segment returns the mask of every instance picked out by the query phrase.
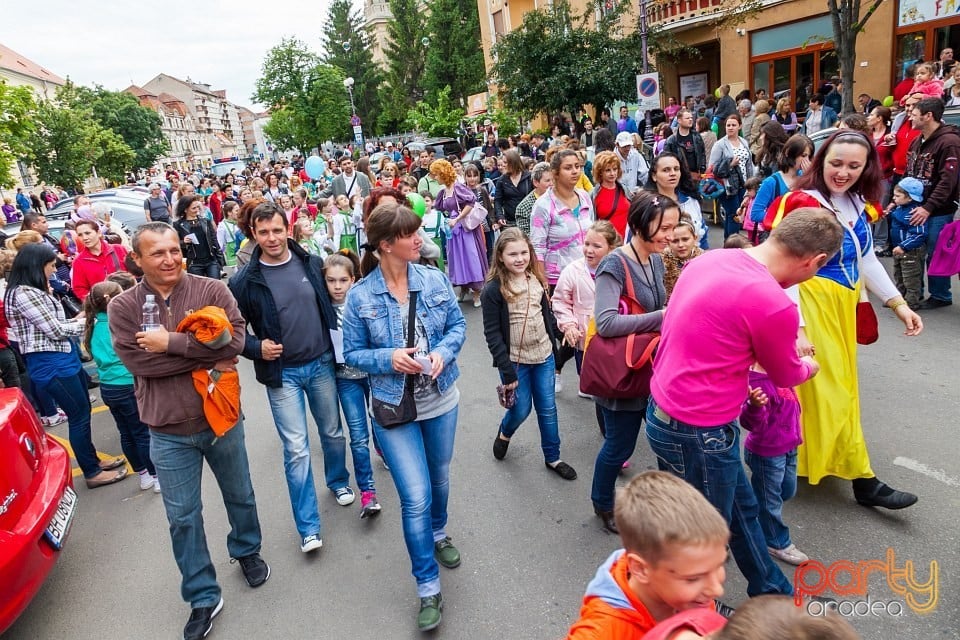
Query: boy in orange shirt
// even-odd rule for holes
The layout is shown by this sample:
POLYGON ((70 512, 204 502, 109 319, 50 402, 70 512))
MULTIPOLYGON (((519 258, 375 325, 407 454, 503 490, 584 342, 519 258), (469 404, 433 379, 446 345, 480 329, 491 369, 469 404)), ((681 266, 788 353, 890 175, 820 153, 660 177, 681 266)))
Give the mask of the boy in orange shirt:
POLYGON ((617 496, 614 514, 624 548, 614 552, 601 566, 587 588, 579 618, 570 629, 567 640, 639 640, 659 622, 679 612, 697 608, 714 609, 716 599, 723 594, 729 530, 724 519, 699 491, 683 480, 665 472, 651 471, 636 476, 617 496))

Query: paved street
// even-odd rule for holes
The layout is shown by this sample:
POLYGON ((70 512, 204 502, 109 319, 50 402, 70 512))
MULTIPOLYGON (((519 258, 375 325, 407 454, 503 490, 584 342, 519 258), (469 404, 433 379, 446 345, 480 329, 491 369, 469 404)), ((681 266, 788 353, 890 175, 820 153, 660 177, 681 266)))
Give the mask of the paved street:
MULTIPOLYGON (((576 616, 586 584, 619 540, 603 532, 588 500, 593 462, 600 441, 591 402, 577 398, 575 368, 569 365, 559 403, 564 458, 579 471, 579 480, 567 483, 544 469, 536 426, 531 418, 516 436, 505 461, 497 462, 490 451, 500 415, 494 390, 497 380, 482 339, 480 311, 467 306, 468 339, 460 360, 462 396, 456 453, 451 472, 450 533, 465 558, 459 569, 442 571, 445 611, 436 638, 561 638, 576 616)), ((889 311, 881 311, 881 340, 860 352, 863 419, 875 472, 891 485, 917 492, 921 502, 904 512, 873 511, 855 505, 848 482, 828 481, 813 489, 802 482, 798 497, 785 508, 797 545, 821 562, 885 560, 888 547, 895 551, 897 568, 911 561, 918 580, 927 581, 931 560, 939 564, 939 600, 935 611, 922 617, 903 605, 901 616, 864 616, 851 618, 865 638, 881 640, 957 638, 960 627, 960 548, 956 522, 960 509, 960 459, 956 433, 960 402, 957 391, 960 306, 924 314, 925 333, 917 339, 905 339, 889 311)), ((312 558, 300 554, 282 473, 281 452, 262 387, 255 382, 249 361, 242 364, 247 445, 264 537, 263 555, 272 567, 271 580, 258 590, 248 589, 237 566, 229 563, 224 542, 228 526, 218 492, 208 472, 204 489, 206 530, 226 602, 210 638, 380 638, 386 640, 423 637, 415 629, 417 599, 400 531, 399 506, 388 472, 374 464, 384 514, 374 521, 359 521, 359 506, 339 507, 330 492, 321 492, 324 548, 312 558)), ((28 610, 3 638, 18 639, 177 639, 189 612, 181 599, 160 496, 140 491, 132 479, 93 492, 79 487, 80 510, 58 566, 28 610)), ((95 444, 104 452, 119 453, 118 435, 108 412, 94 415, 95 444)), ((734 564, 729 563, 726 601, 734 605, 745 598, 745 584, 734 564)), ((877 571, 869 579, 870 602, 900 600, 877 571)), ((656 467, 646 442, 640 441, 629 473, 656 467)), ((322 480, 319 445, 313 440, 315 473, 322 480)), ((65 438, 65 427, 53 431, 65 438)))

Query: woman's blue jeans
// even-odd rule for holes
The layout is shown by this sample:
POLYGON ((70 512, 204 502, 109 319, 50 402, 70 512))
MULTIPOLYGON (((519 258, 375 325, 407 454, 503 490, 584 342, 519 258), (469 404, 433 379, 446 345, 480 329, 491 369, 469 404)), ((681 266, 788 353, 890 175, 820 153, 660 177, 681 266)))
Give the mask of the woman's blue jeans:
POLYGON ((791 544, 789 528, 784 524, 782 516, 783 504, 797 493, 797 451, 793 450, 784 455, 767 457, 745 450, 744 458, 752 473, 751 481, 759 506, 759 520, 768 546, 775 549, 784 549, 791 544))
POLYGON ((742 230, 742 224, 735 220, 737 210, 745 195, 745 191, 741 189, 737 191, 734 195, 724 195, 720 197, 720 204, 724 213, 724 240, 731 235, 738 233, 742 230))
POLYGON ((612 511, 614 507, 615 483, 624 463, 630 458, 635 449, 645 411, 616 411, 601 407, 604 430, 604 440, 596 459, 591 494, 591 498, 595 508, 604 511, 612 511))
POLYGON ((370 431, 367 420, 367 411, 369 392, 369 383, 367 378, 354 379, 337 377, 336 384, 341 408, 349 431, 351 455, 353 462, 354 472, 358 487, 362 491, 375 491, 375 486, 368 445, 370 431))
POLYGON ((75 457, 85 478, 89 479, 98 475, 101 471, 99 460, 91 435, 91 404, 82 369, 74 375, 54 378, 46 383, 36 385, 39 394, 48 394, 67 415, 69 422, 69 441, 75 457))
POLYGON ((207 277, 213 279, 221 279, 222 272, 219 262, 215 261, 205 264, 199 264, 191 263, 188 267, 188 273, 195 275, 207 277))
POLYGON ((113 385, 101 383, 100 387, 101 397, 104 403, 109 409, 116 423, 120 436, 121 448, 126 458, 135 472, 142 472, 145 468, 150 475, 156 475, 156 471, 150 457, 150 435, 148 426, 141 421, 133 385, 113 385))
POLYGON ((500 425, 500 431, 506 438, 511 438, 531 412, 531 407, 535 407, 541 436, 541 445, 545 462, 552 463, 560 460, 560 441, 557 410, 555 399, 555 372, 554 357, 552 353, 542 364, 516 364, 518 384, 516 388, 516 401, 513 407, 506 411, 500 425))
POLYGON ((747 479, 740 452, 739 426, 736 420, 726 424, 713 426, 701 426, 684 423, 670 417, 651 398, 648 404, 646 418, 646 434, 651 447, 657 457, 660 469, 681 477, 698 489, 726 520, 731 530, 730 548, 737 564, 748 583, 747 593, 751 597, 767 593, 793 595, 793 587, 770 556, 759 520, 759 508, 756 496, 747 479))
POLYGON ((419 420, 389 428, 382 427, 373 420, 374 429, 400 498, 402 523, 405 543, 410 557, 419 597, 426 597, 440 592, 439 566, 434 556, 434 543, 446 538, 447 508, 449 492, 449 468, 453 453, 458 413, 458 407, 440 416, 424 420, 419 420))

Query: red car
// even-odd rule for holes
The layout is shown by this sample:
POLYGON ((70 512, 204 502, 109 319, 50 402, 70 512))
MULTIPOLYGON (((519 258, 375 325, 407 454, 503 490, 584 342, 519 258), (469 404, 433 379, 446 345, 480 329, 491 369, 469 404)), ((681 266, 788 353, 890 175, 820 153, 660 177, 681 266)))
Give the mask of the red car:
POLYGON ((4 633, 28 605, 54 566, 70 529, 77 503, 77 495, 73 488, 70 456, 63 446, 44 432, 32 407, 19 389, 0 389, 0 634, 4 633))

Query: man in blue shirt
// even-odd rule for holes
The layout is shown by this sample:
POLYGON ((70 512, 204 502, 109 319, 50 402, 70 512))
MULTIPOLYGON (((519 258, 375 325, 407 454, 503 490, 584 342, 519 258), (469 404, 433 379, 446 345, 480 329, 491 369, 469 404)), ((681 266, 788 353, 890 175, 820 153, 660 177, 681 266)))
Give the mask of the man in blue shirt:
POLYGON ((617 123, 618 132, 638 133, 636 121, 628 115, 628 108, 625 106, 620 106, 620 117, 617 123))

